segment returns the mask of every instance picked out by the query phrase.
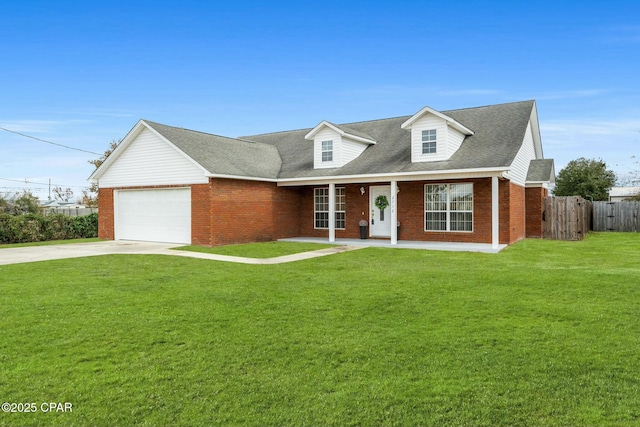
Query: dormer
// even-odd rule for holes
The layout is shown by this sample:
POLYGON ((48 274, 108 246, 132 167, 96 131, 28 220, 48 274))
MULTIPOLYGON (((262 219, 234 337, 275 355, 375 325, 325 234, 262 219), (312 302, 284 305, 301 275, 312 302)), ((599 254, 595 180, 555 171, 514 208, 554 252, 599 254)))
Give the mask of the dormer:
POLYGON ((326 121, 322 121, 305 136, 305 139, 314 141, 314 169, 341 167, 358 157, 368 146, 377 143, 372 137, 362 132, 357 131, 344 126, 339 126, 326 121))
POLYGON ((428 107, 424 108, 404 122, 401 126, 402 129, 408 129, 411 133, 411 162, 417 162, 440 161, 449 159, 458 149, 466 136, 474 135, 474 132, 450 117, 428 107))

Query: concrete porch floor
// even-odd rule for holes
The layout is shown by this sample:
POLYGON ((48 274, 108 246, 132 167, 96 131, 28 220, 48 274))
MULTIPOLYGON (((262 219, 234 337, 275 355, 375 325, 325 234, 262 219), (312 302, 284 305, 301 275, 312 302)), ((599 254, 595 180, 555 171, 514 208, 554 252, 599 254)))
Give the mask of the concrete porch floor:
MULTIPOLYGON (((498 253, 509 245, 504 244, 500 244, 497 248, 493 248, 491 244, 473 243, 443 242, 435 242, 413 241, 399 240, 397 245, 391 245, 389 240, 379 239, 352 239, 336 238, 334 244, 339 245, 374 247, 401 248, 408 249, 436 250, 443 251, 473 252, 492 253, 498 253)), ((329 244, 329 238, 304 237, 296 237, 292 238, 279 239, 280 241, 314 243, 320 243, 329 244)))

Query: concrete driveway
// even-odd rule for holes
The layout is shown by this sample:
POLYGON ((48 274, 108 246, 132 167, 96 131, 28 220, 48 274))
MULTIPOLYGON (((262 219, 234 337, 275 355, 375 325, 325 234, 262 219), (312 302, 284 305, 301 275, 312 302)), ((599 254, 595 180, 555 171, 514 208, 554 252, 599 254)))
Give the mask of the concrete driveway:
POLYGON ((111 254, 156 254, 187 257, 238 263, 262 265, 269 264, 277 264, 314 258, 359 249, 363 247, 343 245, 307 252, 262 259, 193 252, 189 251, 170 250, 170 248, 184 246, 180 244, 132 241, 102 241, 100 242, 67 244, 0 249, 0 265, 14 264, 61 259, 95 256, 111 254))
POLYGON ((3 265, 61 259, 94 256, 112 254, 166 254, 169 248, 181 246, 181 245, 173 243, 137 242, 131 241, 102 241, 100 242, 67 244, 38 246, 0 249, 0 265, 3 265))

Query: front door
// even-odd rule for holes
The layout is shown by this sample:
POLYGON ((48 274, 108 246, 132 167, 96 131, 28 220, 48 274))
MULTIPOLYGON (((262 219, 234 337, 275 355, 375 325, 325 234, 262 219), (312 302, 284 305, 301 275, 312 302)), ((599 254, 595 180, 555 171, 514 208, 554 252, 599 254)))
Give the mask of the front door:
POLYGON ((391 211, 390 207, 391 199, 391 186, 370 186, 370 237, 391 237, 391 211))

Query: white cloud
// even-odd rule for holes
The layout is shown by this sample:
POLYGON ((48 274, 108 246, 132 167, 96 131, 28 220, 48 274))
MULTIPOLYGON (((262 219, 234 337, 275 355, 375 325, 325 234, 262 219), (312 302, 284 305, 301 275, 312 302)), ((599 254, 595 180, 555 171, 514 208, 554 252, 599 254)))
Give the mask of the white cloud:
POLYGON ((594 119, 582 118, 584 119, 549 120, 540 122, 545 157, 554 158, 558 171, 570 161, 580 157, 591 158, 602 158, 616 173, 625 173, 635 166, 633 156, 640 155, 640 118, 594 119))

